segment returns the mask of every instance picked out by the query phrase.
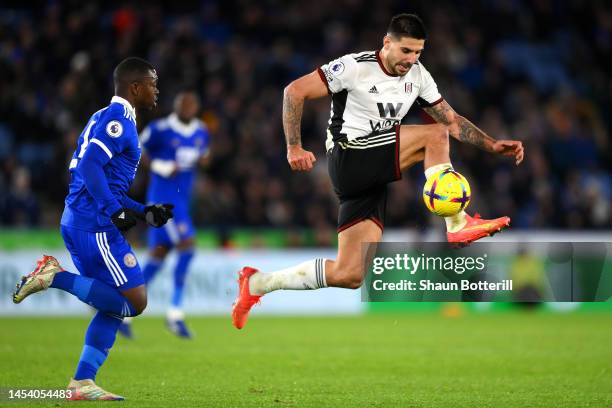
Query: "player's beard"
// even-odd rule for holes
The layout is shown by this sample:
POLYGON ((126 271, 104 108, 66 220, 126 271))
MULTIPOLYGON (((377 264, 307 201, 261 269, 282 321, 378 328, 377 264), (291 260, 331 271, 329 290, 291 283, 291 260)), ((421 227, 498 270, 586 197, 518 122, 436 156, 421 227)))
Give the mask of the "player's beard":
POLYGON ((396 74, 400 75, 404 75, 408 73, 410 70, 413 64, 410 63, 406 64, 397 63, 395 66, 396 74), (402 70, 403 67, 406 70, 402 70))

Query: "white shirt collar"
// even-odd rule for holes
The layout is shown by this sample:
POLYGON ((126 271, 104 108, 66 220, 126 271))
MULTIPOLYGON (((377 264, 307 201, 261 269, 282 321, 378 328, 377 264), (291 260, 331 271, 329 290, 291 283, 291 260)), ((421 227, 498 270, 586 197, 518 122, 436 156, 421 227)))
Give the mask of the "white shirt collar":
POLYGON ((112 97, 111 102, 112 103, 119 103, 123 105, 131 116, 134 121, 136 120, 136 111, 134 107, 130 104, 130 102, 123 98, 119 96, 116 95, 112 97))
POLYGON ((181 122, 176 113, 173 113, 168 116, 168 124, 174 131, 178 133, 184 137, 188 137, 192 136, 195 131, 197 130, 198 126, 198 120, 194 118, 187 124, 181 122))

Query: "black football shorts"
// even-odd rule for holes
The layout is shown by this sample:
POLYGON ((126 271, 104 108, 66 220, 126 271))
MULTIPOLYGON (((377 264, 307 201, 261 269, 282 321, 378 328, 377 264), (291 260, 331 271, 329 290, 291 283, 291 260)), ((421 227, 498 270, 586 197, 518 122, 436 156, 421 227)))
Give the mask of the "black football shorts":
POLYGON ((380 146, 361 149, 347 147, 343 148, 341 143, 336 143, 332 149, 328 151, 328 171, 336 194, 340 202, 337 231, 340 232, 365 219, 371 219, 383 230, 385 219, 388 183, 401 179, 399 163, 399 139, 397 131, 395 142, 380 146))

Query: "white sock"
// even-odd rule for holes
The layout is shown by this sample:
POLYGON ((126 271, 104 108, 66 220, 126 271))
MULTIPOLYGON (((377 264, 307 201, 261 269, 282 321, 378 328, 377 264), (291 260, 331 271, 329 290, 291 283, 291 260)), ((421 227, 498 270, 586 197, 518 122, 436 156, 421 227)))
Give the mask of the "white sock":
POLYGON ((467 223, 465 211, 462 211, 454 216, 444 217, 446 223, 447 231, 450 232, 456 232, 462 229, 467 223))
MULTIPOLYGON (((456 232, 462 229, 465 225, 467 223, 465 211, 462 211, 454 216, 444 217, 448 233, 449 232, 456 232)), ((425 175, 427 179, 436 173, 443 170, 450 168, 452 169, 452 163, 442 163, 430 167, 425 170, 425 175)))
POLYGON ((183 320, 185 319, 185 315, 183 311, 181 309, 174 307, 170 307, 167 311, 166 315, 168 320, 172 321, 183 320))
POLYGON ((252 275, 249 280, 249 290, 252 295, 262 295, 279 289, 304 290, 317 289, 327 287, 325 276, 325 259, 317 258, 289 268, 269 273, 258 272, 252 275))
POLYGON ((428 179, 434 174, 438 172, 449 168, 453 168, 451 163, 449 162, 447 163, 443 163, 432 166, 426 169, 425 170, 425 175, 426 179, 428 179))

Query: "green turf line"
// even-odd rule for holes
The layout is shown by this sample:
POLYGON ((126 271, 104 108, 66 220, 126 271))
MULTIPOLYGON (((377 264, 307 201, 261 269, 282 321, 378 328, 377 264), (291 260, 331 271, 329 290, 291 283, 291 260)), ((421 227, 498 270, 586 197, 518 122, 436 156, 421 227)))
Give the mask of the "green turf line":
MULTIPOLYGON (((227 316, 220 318, 193 318, 189 321, 197 337, 192 341, 181 341, 166 331, 160 318, 136 318, 134 322, 135 341, 119 338, 98 378, 100 386, 129 398, 122 406, 169 407, 525 407, 611 406, 612 402, 611 372, 612 315, 581 313, 567 314, 514 312, 501 314, 468 314, 454 318, 445 318, 439 313, 403 313, 370 315, 358 317, 252 317, 244 331, 234 330, 227 316)), ((46 318, 0 318, 3 329, 0 344, 0 384, 4 387, 64 387, 73 373, 87 324, 86 318, 46 318)), ((74 406, 56 402, 47 404, 21 403, 17 406, 74 406)))

